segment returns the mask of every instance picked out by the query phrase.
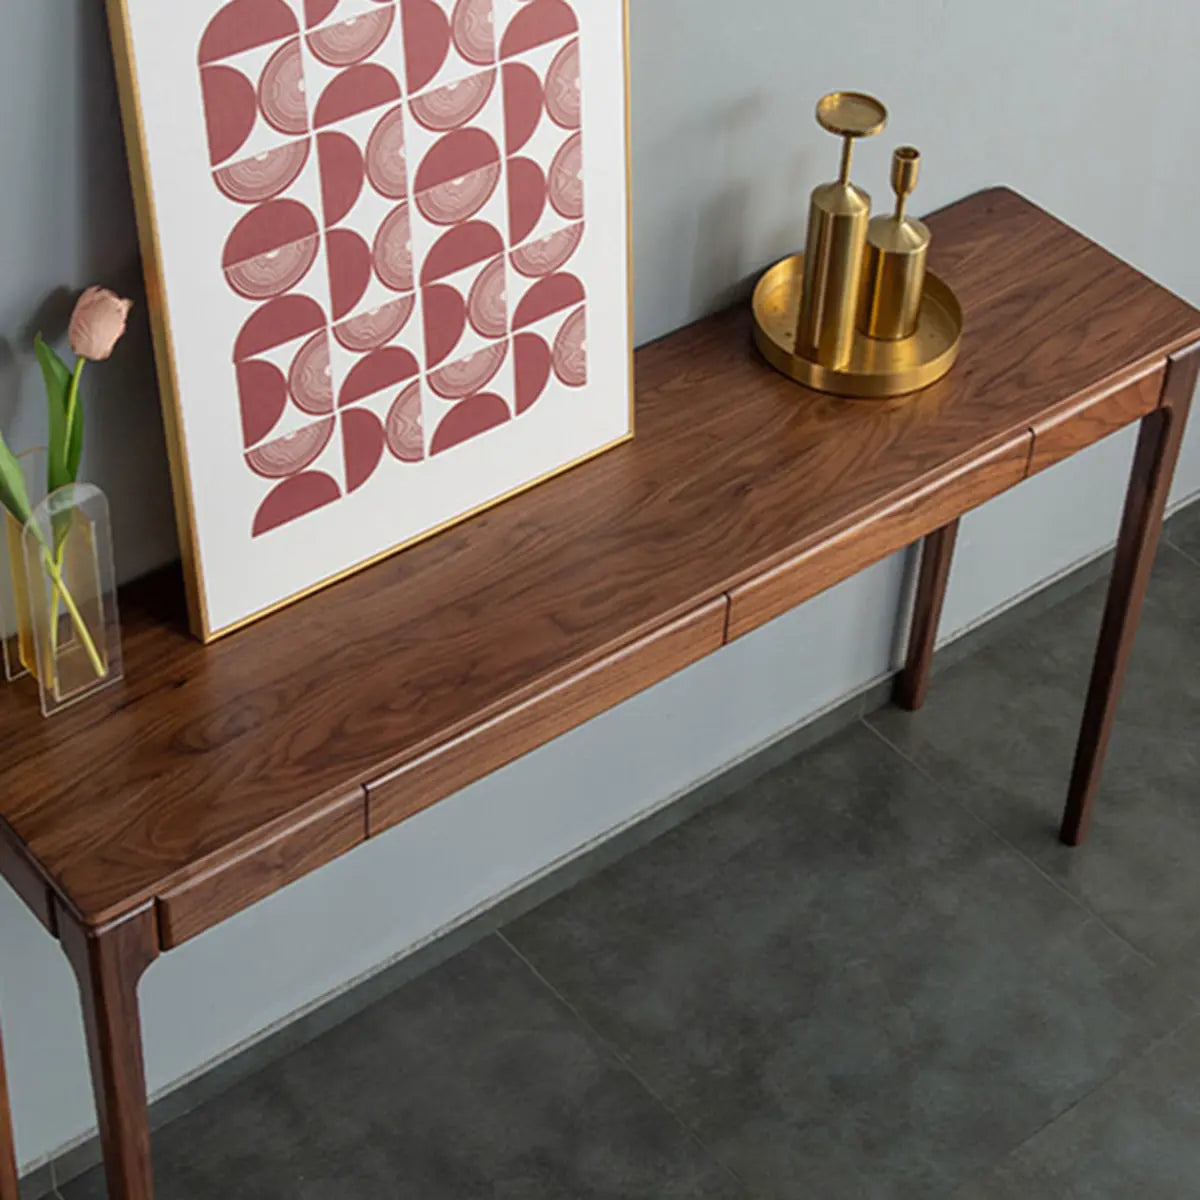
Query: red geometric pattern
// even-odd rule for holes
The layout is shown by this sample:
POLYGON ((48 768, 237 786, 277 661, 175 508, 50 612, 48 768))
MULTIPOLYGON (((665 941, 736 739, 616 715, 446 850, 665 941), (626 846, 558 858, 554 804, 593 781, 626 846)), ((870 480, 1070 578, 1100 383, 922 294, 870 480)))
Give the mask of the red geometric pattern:
POLYGON ((229 205, 229 229, 219 268, 245 315, 231 353, 244 441, 244 466, 263 488, 250 526, 257 537, 356 492, 385 470, 420 471, 427 460, 523 417, 551 387, 582 388, 587 382, 585 285, 571 267, 585 230, 579 24, 569 0, 230 0, 215 7, 197 51, 214 186, 229 205))

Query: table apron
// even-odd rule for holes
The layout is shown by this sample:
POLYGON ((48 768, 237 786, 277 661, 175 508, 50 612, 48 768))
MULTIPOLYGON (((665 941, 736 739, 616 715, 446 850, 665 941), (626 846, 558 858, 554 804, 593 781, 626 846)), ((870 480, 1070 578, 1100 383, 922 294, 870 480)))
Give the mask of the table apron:
POLYGON ((1107 436, 1142 418, 1159 406, 1162 399, 1166 365, 1163 361, 1133 379, 1120 382, 1107 390, 1072 403, 1036 421, 1032 427, 1034 438, 1028 473, 1032 475, 1070 457, 1107 436))
POLYGON ((957 469, 881 507, 827 539, 811 545, 777 567, 731 590, 728 640, 740 637, 924 536, 1024 480, 1032 447, 1033 432, 1026 430, 957 469))
POLYGON ((49 932, 56 934, 53 890, 29 861, 20 841, 3 819, 0 819, 0 878, 6 879, 16 894, 49 932))
POLYGON ((300 822, 248 844, 239 852, 224 858, 163 892, 157 900, 161 947, 171 949, 325 865, 366 840, 365 797, 361 786, 325 805, 300 822))
POLYGON ((719 649, 724 644, 728 600, 723 596, 704 604, 688 614, 440 746, 368 785, 368 829, 372 836, 404 820, 458 790, 719 649))

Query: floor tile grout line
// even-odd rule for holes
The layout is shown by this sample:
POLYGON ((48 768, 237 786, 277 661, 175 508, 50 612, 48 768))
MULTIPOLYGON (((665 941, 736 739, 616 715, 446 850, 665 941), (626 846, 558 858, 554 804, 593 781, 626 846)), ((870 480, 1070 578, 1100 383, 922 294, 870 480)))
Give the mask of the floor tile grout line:
POLYGON ((1174 542, 1169 534, 1163 537, 1163 543, 1169 548, 1181 556, 1188 562, 1194 566, 1200 567, 1200 560, 1174 542))
POLYGON ((1046 871, 1043 867, 990 822, 957 798, 949 788, 928 768, 913 758, 875 726, 867 717, 863 721, 871 732, 890 749, 927 779, 961 811, 994 836, 1081 911, 1122 944, 1130 952, 1155 969, 1165 970, 1164 966, 1118 931, 1112 928, 1102 915, 1097 913, 1077 895, 1046 871))
POLYGON ((744 1180, 707 1144, 684 1118, 647 1082, 629 1059, 583 1015, 576 1005, 554 985, 551 981, 507 936, 502 929, 495 934, 541 985, 545 988, 562 1004, 585 1031, 598 1042, 615 1061, 638 1085, 683 1131, 688 1138, 740 1188, 747 1200, 753 1200, 756 1194, 744 1180))
POLYGON ((1131 953, 1156 970, 1163 971, 1165 967, 1115 929, 1079 897, 1051 875, 1035 860, 988 821, 957 798, 948 787, 923 765, 915 760, 874 725, 867 716, 861 722, 886 746, 933 784, 953 804, 996 838, 1088 917, 1121 943, 1131 953))
POLYGON ((991 1171, 1011 1160, 1026 1146, 1093 1097, 1119 1082, 1130 1072, 1169 1041, 1178 1037, 1190 1026, 1200 1020, 1200 1012, 1186 1019, 1173 1029, 1165 1032, 1153 1040, 1139 1052, 1054 1116, 1050 1118, 993 1164, 991 1171))
POLYGON ((569 1012, 582 1028, 601 1045, 612 1058, 638 1085, 682 1130, 689 1139, 714 1163, 735 1182, 749 1200, 755 1195, 745 1181, 716 1154, 690 1125, 644 1078, 627 1056, 623 1053, 588 1020, 578 1007, 499 929, 495 934, 542 986, 548 990, 569 1012))

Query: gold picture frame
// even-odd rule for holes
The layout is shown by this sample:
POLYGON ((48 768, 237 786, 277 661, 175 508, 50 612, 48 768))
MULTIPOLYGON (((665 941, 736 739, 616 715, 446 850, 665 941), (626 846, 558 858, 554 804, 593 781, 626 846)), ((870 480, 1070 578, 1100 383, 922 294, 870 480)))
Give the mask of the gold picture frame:
MULTIPOLYGON (((402 551, 632 440, 635 418, 633 272, 630 22, 628 0, 600 0, 617 6, 620 12, 623 110, 624 211, 625 333, 627 344, 627 430, 616 437, 411 536, 403 538, 233 620, 213 619, 204 584, 204 563, 198 531, 195 482, 185 440, 180 371, 169 310, 157 200, 147 147, 147 138, 129 0, 106 0, 144 273, 187 601, 189 626, 196 637, 206 644, 222 638, 402 551)), ((221 7, 217 0, 210 0, 213 11, 221 7)))

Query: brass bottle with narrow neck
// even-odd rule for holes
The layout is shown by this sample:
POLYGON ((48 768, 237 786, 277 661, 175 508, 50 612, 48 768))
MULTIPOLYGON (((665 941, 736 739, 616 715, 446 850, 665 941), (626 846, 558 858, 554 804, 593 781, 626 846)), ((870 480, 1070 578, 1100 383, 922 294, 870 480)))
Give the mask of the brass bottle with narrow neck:
POLYGON ((917 329, 924 286, 931 234, 924 223, 906 215, 907 202, 918 181, 920 152, 912 146, 901 146, 893 154, 891 184, 897 198, 893 215, 877 217, 869 222, 859 327, 864 334, 877 339, 896 340, 911 336, 917 329))
POLYGON ((853 348, 862 287, 864 255, 870 210, 870 196, 849 181, 854 138, 872 136, 884 128, 888 112, 875 98, 854 92, 836 92, 822 98, 817 107, 817 119, 823 128, 844 138, 838 180, 817 186, 811 197, 803 283, 795 343, 797 353, 833 370, 848 365, 853 348))

